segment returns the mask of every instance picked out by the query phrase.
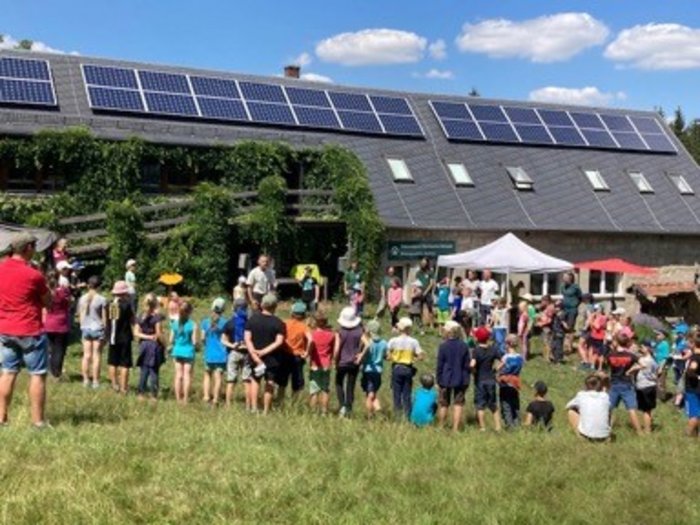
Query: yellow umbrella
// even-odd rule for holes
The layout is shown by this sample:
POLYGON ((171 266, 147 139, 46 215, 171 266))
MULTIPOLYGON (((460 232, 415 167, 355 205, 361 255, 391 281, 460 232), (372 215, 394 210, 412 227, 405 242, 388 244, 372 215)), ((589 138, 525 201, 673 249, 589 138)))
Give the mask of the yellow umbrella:
POLYGON ((178 284, 183 281, 183 276, 177 273, 164 273, 159 278, 159 282, 165 285, 169 286, 173 286, 178 284))

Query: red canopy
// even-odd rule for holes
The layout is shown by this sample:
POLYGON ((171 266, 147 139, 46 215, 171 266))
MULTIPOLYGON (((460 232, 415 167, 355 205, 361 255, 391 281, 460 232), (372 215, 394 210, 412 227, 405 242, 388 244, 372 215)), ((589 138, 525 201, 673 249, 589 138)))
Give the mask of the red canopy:
POLYGON ((581 262, 575 264, 575 268, 602 271, 613 273, 621 273, 643 275, 657 273, 655 268, 636 265, 619 258, 610 259, 581 262))

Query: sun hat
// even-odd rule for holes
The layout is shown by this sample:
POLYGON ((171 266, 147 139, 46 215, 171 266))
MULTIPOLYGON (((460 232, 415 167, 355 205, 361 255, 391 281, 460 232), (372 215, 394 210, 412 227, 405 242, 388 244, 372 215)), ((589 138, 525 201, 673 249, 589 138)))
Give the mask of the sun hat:
POLYGON ((291 313, 297 315, 302 315, 306 313, 307 309, 307 307, 305 303, 301 301, 298 301, 293 304, 291 309, 291 313))
POLYGON ((126 265, 125 265, 127 269, 134 265, 136 265, 137 261, 134 259, 129 259, 126 263, 126 265))
POLYGON ((27 232, 20 232, 15 234, 12 238, 10 246, 13 251, 21 251, 27 246, 31 244, 36 244, 38 241, 37 237, 27 232))
POLYGON ((220 314, 224 311, 226 302, 224 298, 218 297, 212 302, 211 309, 213 311, 220 314))
POLYGON ((380 334, 381 330, 381 324, 376 320, 372 320, 367 323, 367 332, 374 338, 378 338, 380 334))
POLYGON ((357 316, 356 309, 351 306, 347 306, 342 309, 337 322, 342 327, 347 329, 351 329, 359 326, 361 322, 361 318, 357 316))
POLYGON ((245 276, 242 275, 238 277, 238 284, 246 284, 247 282, 247 280, 245 276))
POLYGON ((407 317, 402 317, 398 322, 396 326, 399 331, 403 331, 405 330, 413 327, 413 323, 411 319, 407 317))
POLYGON ((59 271, 62 271, 66 269, 72 269, 72 267, 70 263, 64 260, 60 261, 59 261, 55 268, 59 271))
POLYGON ((490 331, 484 326, 479 326, 481 327, 476 328, 473 333, 474 337, 478 343, 486 343, 489 339, 491 335, 490 331))
POLYGON ((129 288, 128 284, 124 281, 116 281, 112 289, 112 294, 115 295, 125 295, 129 294, 129 288))
POLYGON ((520 299, 530 302, 532 302, 534 299, 533 295, 529 293, 526 293, 522 295, 521 294, 520 299))

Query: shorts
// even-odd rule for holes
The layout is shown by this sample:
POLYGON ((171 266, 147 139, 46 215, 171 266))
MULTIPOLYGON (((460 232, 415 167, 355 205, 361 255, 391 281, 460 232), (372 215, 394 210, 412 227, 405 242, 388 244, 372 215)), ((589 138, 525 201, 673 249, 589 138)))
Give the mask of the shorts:
POLYGON ((627 383, 612 383, 609 394, 610 402, 610 407, 613 409, 617 407, 621 401, 622 401, 626 410, 637 410, 637 398, 635 390, 631 384, 627 383))
POLYGON ((331 373, 330 369, 322 370, 324 369, 319 369, 315 370, 311 370, 309 376, 309 391, 312 396, 321 392, 326 393, 330 393, 330 383, 331 373))
POLYGON ((604 340, 597 339, 591 338, 593 337, 588 337, 587 344, 588 346, 593 352, 596 356, 604 356, 606 353, 605 348, 605 344, 604 340))
POLYGON ((457 406, 464 406, 465 401, 467 386, 461 387, 440 387, 439 392, 438 405, 441 407, 447 407, 453 403, 457 406))
POLYGON ((207 363, 205 364, 207 372, 221 371, 223 371, 222 372, 226 370, 227 364, 225 363, 207 363))
POLYGON ((108 365, 110 366, 124 368, 129 368, 133 367, 132 347, 131 342, 127 343, 122 343, 110 344, 108 352, 108 365))
POLYGON ((233 350, 229 352, 226 365, 226 383, 236 383, 239 379, 244 382, 249 381, 253 374, 253 369, 252 362, 247 353, 240 352, 236 350, 233 350))
POLYGON ((650 412, 656 408, 657 402, 657 390, 656 386, 636 390, 636 394, 638 409, 643 412, 650 412))
POLYGON ((194 358, 184 357, 174 357, 174 362, 180 364, 193 364, 194 362, 194 358))
POLYGON ((21 337, 8 335, 0 335, 0 361, 5 372, 18 373, 21 368, 26 368, 30 375, 46 375, 48 367, 48 351, 47 338, 45 335, 37 336, 21 337))
POLYGON ((574 311, 565 311, 565 321, 568 327, 569 327, 567 331, 568 332, 572 332, 575 326, 578 315, 578 311, 576 310, 572 310, 574 311))
POLYGON ((450 311, 448 310, 439 310, 438 308, 436 319, 438 324, 445 324, 449 319, 450 321, 450 311))
POLYGON ((88 329, 82 329, 81 332, 83 340, 90 341, 99 341, 105 339, 105 333, 103 329, 94 330, 88 329))
POLYGON ((475 393, 474 402, 477 410, 483 410, 487 408, 492 412, 496 412, 498 407, 496 388, 496 383, 482 383, 475 386, 475 393))
POLYGON ((364 372, 361 379, 361 387, 363 391, 367 394, 374 393, 376 394, 379 390, 381 386, 382 382, 382 374, 379 372, 364 372))
POLYGON ((433 314, 433 310, 434 300, 432 294, 428 294, 424 296, 423 297, 421 303, 421 308, 425 307, 427 309, 428 313, 432 315, 433 314))
POLYGON ((695 392, 685 392, 685 404, 686 414, 689 419, 696 419, 700 418, 700 394, 695 392))
POLYGON ((280 366, 278 372, 278 377, 276 383, 281 387, 285 387, 291 382, 292 392, 298 392, 303 390, 305 384, 304 377, 304 369, 305 361, 302 357, 288 354, 284 354, 284 357, 280 359, 280 366))

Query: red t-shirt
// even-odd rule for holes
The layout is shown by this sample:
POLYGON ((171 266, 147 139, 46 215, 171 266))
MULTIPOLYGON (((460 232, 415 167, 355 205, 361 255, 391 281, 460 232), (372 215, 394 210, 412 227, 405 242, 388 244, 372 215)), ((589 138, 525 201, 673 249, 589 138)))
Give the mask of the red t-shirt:
POLYGON ((49 291, 43 275, 23 260, 9 258, 0 263, 0 334, 15 336, 35 336, 41 334, 43 330, 42 321, 42 297, 49 291))
POLYGON ((317 329, 312 332, 312 341, 313 343, 310 354, 310 359, 312 368, 319 369, 330 369, 335 341, 335 333, 329 329, 317 329))

